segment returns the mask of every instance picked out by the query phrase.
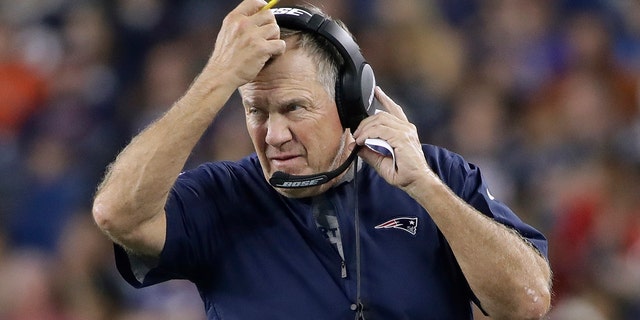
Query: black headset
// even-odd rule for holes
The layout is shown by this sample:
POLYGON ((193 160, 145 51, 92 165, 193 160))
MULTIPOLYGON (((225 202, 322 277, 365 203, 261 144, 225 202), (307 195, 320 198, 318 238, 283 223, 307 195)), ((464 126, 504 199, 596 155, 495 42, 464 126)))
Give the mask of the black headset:
POLYGON ((335 99, 341 123, 344 128, 350 128, 352 133, 364 118, 375 113, 375 107, 378 103, 374 97, 374 90, 376 83, 373 70, 363 57, 358 46, 349 33, 334 21, 317 14, 313 14, 303 8, 297 7, 279 7, 271 9, 280 27, 320 35, 335 47, 345 62, 340 68, 336 85, 335 99))
MULTIPOLYGON (((341 123, 344 128, 350 128, 353 133, 362 120, 375 113, 377 107, 382 106, 373 95, 376 84, 373 71, 360 52, 359 46, 355 42, 349 33, 334 21, 317 14, 313 14, 303 8, 297 7, 278 7, 270 10, 274 13, 277 22, 280 27, 319 35, 325 39, 337 49, 344 62, 340 68, 335 88, 335 99, 341 123)), ((275 172, 269 179, 269 183, 274 187, 287 188, 304 188, 322 184, 329 181, 345 171, 357 156, 359 147, 355 147, 345 162, 337 168, 329 172, 319 173, 308 175, 292 175, 279 171, 275 172)))

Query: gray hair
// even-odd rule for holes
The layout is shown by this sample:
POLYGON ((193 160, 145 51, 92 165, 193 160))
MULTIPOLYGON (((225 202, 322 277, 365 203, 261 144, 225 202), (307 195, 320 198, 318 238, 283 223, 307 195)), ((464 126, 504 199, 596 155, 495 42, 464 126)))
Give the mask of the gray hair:
MULTIPOLYGON (((336 48, 326 39, 319 35, 307 32, 285 28, 281 28, 280 33, 280 39, 286 39, 296 37, 295 46, 305 51, 312 59, 317 66, 317 72, 318 80, 325 88, 331 97, 335 99, 335 87, 338 77, 340 69, 345 61, 336 48)), ((350 34, 348 30, 342 21, 333 19, 318 8, 312 5, 306 4, 301 7, 313 14, 318 14, 337 23, 350 34)))

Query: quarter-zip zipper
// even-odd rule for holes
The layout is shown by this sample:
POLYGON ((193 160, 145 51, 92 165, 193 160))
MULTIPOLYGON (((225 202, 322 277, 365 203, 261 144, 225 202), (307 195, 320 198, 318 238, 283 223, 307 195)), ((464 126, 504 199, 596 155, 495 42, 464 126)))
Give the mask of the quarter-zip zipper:
POLYGON ((346 265, 344 260, 341 260, 341 278, 345 279, 346 277, 347 279, 347 272, 346 265))
POLYGON ((354 225, 355 237, 356 281, 356 300, 357 306, 356 319, 365 320, 364 315, 364 306, 361 299, 361 270, 362 264, 361 266, 360 222, 359 204, 358 193, 358 183, 357 170, 358 166, 359 158, 356 158, 354 166, 355 167, 353 181, 354 179, 354 225))

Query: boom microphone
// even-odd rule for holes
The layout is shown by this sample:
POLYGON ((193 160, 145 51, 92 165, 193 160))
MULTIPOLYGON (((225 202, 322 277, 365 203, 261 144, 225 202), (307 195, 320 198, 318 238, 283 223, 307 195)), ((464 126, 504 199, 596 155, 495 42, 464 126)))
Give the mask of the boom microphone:
POLYGON ((269 180, 269 182, 273 187, 286 188, 304 188, 323 184, 331 180, 339 175, 346 170, 356 157, 360 146, 356 146, 344 163, 334 170, 328 172, 306 175, 292 175, 279 171, 275 172, 269 180))

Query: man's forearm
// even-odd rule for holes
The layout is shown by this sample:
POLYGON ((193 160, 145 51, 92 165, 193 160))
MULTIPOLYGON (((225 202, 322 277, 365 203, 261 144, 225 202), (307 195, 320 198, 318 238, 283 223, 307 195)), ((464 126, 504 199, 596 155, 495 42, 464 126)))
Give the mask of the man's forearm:
POLYGON ((140 133, 119 155, 109 168, 104 180, 98 189, 94 203, 94 216, 99 226, 117 242, 133 250, 151 254, 159 253, 164 243, 164 230, 154 230, 164 228, 164 217, 158 218, 157 215, 164 215, 164 206, 170 190, 193 148, 212 121, 235 89, 200 77, 192 86, 184 96, 163 116, 140 133))
POLYGON ((485 216, 456 196, 449 188, 431 175, 421 187, 413 190, 422 190, 412 195, 429 213, 447 240, 471 288, 482 304, 483 308, 495 319, 539 319, 548 311, 550 300, 550 270, 546 261, 536 250, 516 233, 485 216))

